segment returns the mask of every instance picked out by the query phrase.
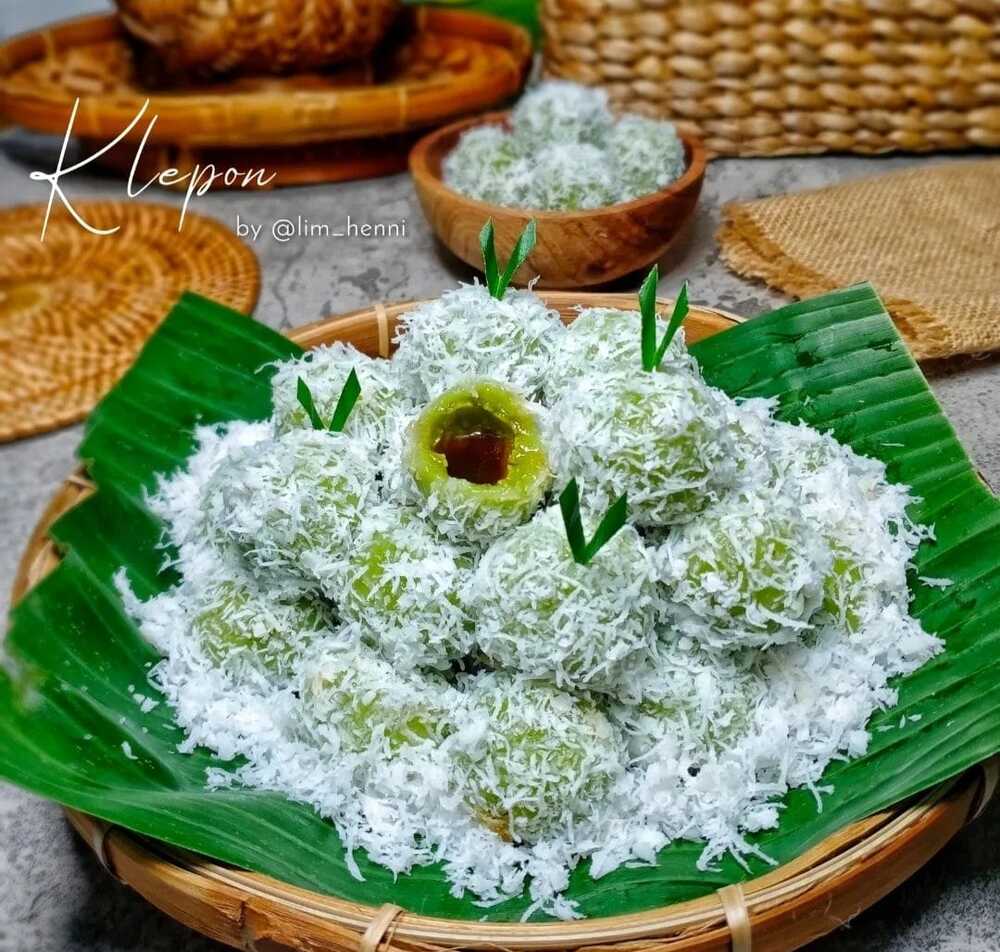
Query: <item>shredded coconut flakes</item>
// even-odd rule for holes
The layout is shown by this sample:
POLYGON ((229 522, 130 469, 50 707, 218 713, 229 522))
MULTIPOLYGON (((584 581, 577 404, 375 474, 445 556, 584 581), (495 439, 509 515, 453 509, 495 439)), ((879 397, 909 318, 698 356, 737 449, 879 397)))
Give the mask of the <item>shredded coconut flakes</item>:
MULTIPOLYGON (((571 870, 586 856, 596 879, 625 864, 655 863, 659 850, 678 837, 702 840, 701 869, 713 868, 724 855, 768 859, 746 837, 779 824, 781 796, 794 787, 811 791, 819 811, 831 789, 820 782, 829 761, 865 754, 870 716, 897 703, 891 679, 914 670, 942 648, 910 615, 906 575, 916 546, 933 531, 909 520, 907 488, 888 483, 884 466, 811 429, 773 421, 769 401, 735 402, 705 385, 681 342, 673 346, 661 373, 642 374, 623 328, 629 315, 590 315, 574 336, 531 292, 512 292, 500 303, 472 285, 404 315, 397 359, 377 365, 377 385, 402 398, 351 435, 239 422, 197 430, 197 449, 184 468, 162 479, 148 504, 165 522, 164 562, 181 570, 180 584, 144 602, 133 593, 125 569, 115 577, 125 606, 163 658, 148 671, 185 733, 181 752, 207 746, 225 763, 244 757, 243 767, 207 771, 207 787, 244 784, 307 804, 336 825, 352 872, 356 849, 398 874, 440 862, 456 897, 468 893, 485 907, 527 892, 529 909, 568 919, 580 913, 564 895, 571 870), (558 483, 580 478, 588 532, 609 500, 627 487, 634 518, 587 568, 571 561, 554 506, 515 529, 499 526, 474 549, 455 544, 407 500, 401 453, 411 411, 459 380, 485 373, 552 407, 538 407, 558 483), (480 649, 500 671, 482 673, 480 649)), ((282 402, 297 374, 330 369, 316 389, 338 387, 342 351, 278 366, 282 402)), ((133 686, 133 697, 144 711, 157 704, 133 686)))
POLYGON ((524 95, 512 112, 510 130, 490 125, 467 129, 443 163, 444 182, 457 191, 480 200, 509 207, 565 210, 587 209, 625 202, 664 188, 683 174, 685 167, 685 149, 672 123, 629 114, 616 119, 609 108, 605 92, 566 81, 545 81, 524 95))

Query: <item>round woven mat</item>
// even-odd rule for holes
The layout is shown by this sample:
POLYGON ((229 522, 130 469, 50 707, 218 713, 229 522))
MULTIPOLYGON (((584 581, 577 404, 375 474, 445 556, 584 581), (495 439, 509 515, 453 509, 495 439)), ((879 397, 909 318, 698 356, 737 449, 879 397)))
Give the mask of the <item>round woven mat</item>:
POLYGON ((192 290, 247 314, 255 305, 259 288, 259 267, 253 252, 223 225, 189 211, 179 232, 177 207, 140 202, 76 202, 73 207, 93 228, 121 227, 114 235, 94 235, 75 222, 56 200, 43 242, 40 237, 45 205, 28 205, 0 211, 0 443, 39 433, 82 419, 128 367, 147 338, 183 291, 192 290))

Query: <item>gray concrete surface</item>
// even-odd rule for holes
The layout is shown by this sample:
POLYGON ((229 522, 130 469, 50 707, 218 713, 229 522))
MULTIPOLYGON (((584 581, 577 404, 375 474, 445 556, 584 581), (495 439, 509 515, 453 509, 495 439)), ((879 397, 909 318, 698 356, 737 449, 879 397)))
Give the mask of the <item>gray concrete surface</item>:
MULTIPOLYGON (((253 194, 227 193, 198 198, 192 208, 234 227, 237 218, 267 226, 278 218, 304 217, 336 226, 350 218, 370 222, 407 220, 407 237, 393 240, 299 238, 283 243, 264 236, 252 245, 261 260, 263 287, 256 315, 271 326, 286 328, 371 302, 433 295, 472 273, 440 248, 429 233, 405 175, 374 181, 253 194)), ((106 876, 68 828, 56 806, 0 784, 0 952, 207 952, 222 949, 172 922, 106 876)), ((995 805, 976 825, 963 832, 905 886, 836 933, 812 946, 818 952, 991 952, 1000 951, 1000 805, 995 805)), ((663 292, 670 292, 688 277, 695 299, 751 315, 783 301, 781 297, 730 274, 720 260, 713 238, 722 202, 830 183, 939 159, 822 157, 802 159, 720 161, 711 165, 700 207, 689 234, 661 266, 663 292)), ((74 428, 0 447, 0 608, 6 611, 6 596, 22 546, 48 498, 71 467, 80 429, 74 428)), ((973 457, 994 486, 1000 486, 1000 358, 954 360, 926 368, 933 387, 973 457)), ((53 168, 57 143, 15 132, 0 140, 0 206, 47 199, 47 186, 29 181, 29 170, 53 168)), ((34 25, 55 14, 99 7, 99 3, 47 0, 40 5, 0 0, 0 34, 34 25)), ((66 184, 70 197, 123 197, 122 183, 83 171, 66 184)), ((177 196, 162 192, 146 197, 178 204, 177 196)))

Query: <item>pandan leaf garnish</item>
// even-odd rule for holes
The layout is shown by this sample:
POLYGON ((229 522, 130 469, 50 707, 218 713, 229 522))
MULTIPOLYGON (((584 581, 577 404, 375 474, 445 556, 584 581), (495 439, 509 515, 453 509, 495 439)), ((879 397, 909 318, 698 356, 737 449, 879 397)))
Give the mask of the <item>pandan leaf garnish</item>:
POLYGON ((515 273, 524 262, 536 244, 536 224, 534 219, 530 220, 516 242, 502 274, 500 273, 496 255, 494 226, 492 218, 486 222, 480 234, 480 243, 484 264, 484 271, 487 287, 492 297, 502 300, 515 273))
POLYGON ((585 539, 580 508, 579 491, 576 479, 572 478, 558 498, 568 542, 575 562, 582 565, 588 565, 606 543, 610 541, 626 522, 628 510, 626 493, 619 497, 606 512, 589 543, 585 539))
POLYGON ((360 383, 353 367, 339 396, 334 412, 328 425, 323 423, 316 408, 314 400, 310 389, 303 378, 299 377, 297 384, 297 399, 306 412, 313 427, 318 430, 327 430, 331 432, 342 432, 361 392, 360 383))
POLYGON ((321 430, 326 428, 318 414, 311 391, 303 378, 299 377, 297 383, 297 399, 307 414, 314 429, 321 430))
POLYGON ((658 347, 656 341, 656 298, 658 279, 658 266, 654 265, 641 286, 638 294, 641 317, 641 351, 643 370, 649 372, 657 370, 669 346, 689 311, 687 282, 685 281, 676 299, 666 332, 658 347))
POLYGON ((360 383, 354 369, 352 368, 338 399, 329 427, 330 432, 342 432, 361 392, 360 383))

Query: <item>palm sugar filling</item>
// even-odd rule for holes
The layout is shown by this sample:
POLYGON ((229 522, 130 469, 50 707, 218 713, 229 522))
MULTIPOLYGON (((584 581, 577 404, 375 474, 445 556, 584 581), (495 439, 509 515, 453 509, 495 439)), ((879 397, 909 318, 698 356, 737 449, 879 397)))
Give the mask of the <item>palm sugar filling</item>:
POLYGON ((445 456, 448 476, 481 485, 495 485, 504 480, 509 473, 509 461, 514 441, 513 434, 508 426, 491 413, 480 408, 465 408, 452 415, 445 425, 433 448, 434 452, 445 456))

